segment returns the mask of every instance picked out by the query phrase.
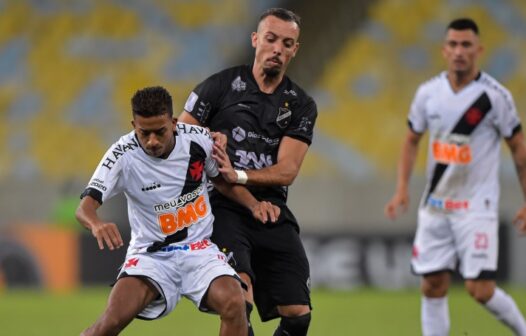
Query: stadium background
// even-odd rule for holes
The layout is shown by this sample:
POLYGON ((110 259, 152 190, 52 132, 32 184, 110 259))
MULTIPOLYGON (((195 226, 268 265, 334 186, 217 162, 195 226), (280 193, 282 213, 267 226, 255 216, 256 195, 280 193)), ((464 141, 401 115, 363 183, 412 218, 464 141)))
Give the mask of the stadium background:
MULTIPOLYGON (((288 73, 314 96, 319 110, 315 138, 299 176, 290 191, 289 201, 299 220, 312 268, 312 283, 315 288, 349 289, 368 285, 390 289, 414 288, 419 282, 409 271, 410 245, 415 226, 415 211, 424 183, 424 155, 420 155, 411 187, 412 206, 409 212, 394 223, 383 218, 383 207, 394 189, 396 163, 406 125, 407 110, 417 85, 444 69, 440 48, 445 26, 453 17, 472 16, 480 25, 485 50, 481 67, 506 85, 514 95, 521 118, 526 122, 526 63, 520 58, 526 53, 526 2, 519 0, 386 0, 326 1, 188 0, 166 1, 0 0, 0 306, 3 292, 12 287, 37 287, 59 291, 110 283, 125 251, 97 253, 95 241, 75 222, 73 214, 79 196, 105 149, 130 127, 129 99, 139 87, 165 85, 174 97, 175 112, 181 110, 191 89, 210 74, 230 65, 252 62, 253 53, 248 40, 262 9, 278 5, 295 10, 302 16, 301 48, 288 73)), ((518 238, 509 221, 523 201, 509 153, 504 149, 501 170, 501 280, 524 287, 526 279, 526 241, 518 238)), ((126 236, 127 226, 124 198, 117 198, 102 207, 103 217, 116 221, 126 236)))

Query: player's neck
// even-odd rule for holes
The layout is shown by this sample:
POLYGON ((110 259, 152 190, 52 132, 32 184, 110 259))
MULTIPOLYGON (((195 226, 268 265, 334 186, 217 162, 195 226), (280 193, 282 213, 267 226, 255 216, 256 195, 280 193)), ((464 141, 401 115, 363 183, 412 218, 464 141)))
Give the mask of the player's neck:
POLYGON ((267 94, 272 94, 280 84, 284 76, 284 73, 280 73, 279 75, 275 76, 270 76, 266 75, 263 69, 259 69, 254 67, 252 71, 255 79, 257 83, 260 90, 261 91, 267 94))
POLYGON ((448 72, 447 77, 451 87, 455 93, 461 90, 474 80, 476 79, 479 74, 480 71, 478 69, 474 69, 474 70, 468 73, 459 72, 451 71, 448 72))
POLYGON ((159 158, 163 159, 167 159, 170 155, 174 149, 175 148, 176 140, 175 132, 172 140, 168 147, 167 151, 159 158))

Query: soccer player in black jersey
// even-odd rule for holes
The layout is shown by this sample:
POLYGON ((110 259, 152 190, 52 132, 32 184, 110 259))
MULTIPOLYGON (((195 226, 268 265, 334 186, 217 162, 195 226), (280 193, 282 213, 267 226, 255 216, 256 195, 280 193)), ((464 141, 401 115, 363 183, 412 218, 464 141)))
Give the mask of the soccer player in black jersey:
POLYGON ((288 187, 296 177, 312 139, 317 110, 315 103, 302 89, 285 75, 288 64, 296 54, 299 46, 300 20, 297 15, 287 9, 273 8, 264 12, 260 18, 257 29, 251 36, 252 45, 255 49, 254 64, 230 68, 213 75, 198 85, 191 93, 180 116, 180 121, 209 127, 213 131, 225 133, 227 140, 226 149, 215 145, 215 157, 226 180, 235 183, 247 185, 250 191, 260 200, 268 200, 281 207, 281 213, 276 223, 261 224, 253 220, 251 213, 214 191, 211 196, 212 206, 215 217, 213 239, 224 250, 233 252, 236 270, 249 287, 246 297, 249 312, 255 302, 262 321, 281 317, 281 321, 274 335, 306 335, 309 326, 311 308, 309 282, 309 266, 303 246, 300 240, 298 223, 286 204, 288 187))

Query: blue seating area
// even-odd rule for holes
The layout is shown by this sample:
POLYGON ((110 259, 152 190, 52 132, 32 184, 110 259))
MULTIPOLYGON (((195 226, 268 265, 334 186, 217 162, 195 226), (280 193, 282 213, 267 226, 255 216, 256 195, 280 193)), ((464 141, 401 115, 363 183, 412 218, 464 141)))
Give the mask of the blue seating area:
MULTIPOLYGON (((329 146, 336 143, 341 147, 333 161, 337 161, 342 152, 347 152, 348 156, 365 167, 372 167, 375 172, 393 174, 406 128, 406 118, 411 100, 418 85, 443 70, 445 66, 440 50, 445 28, 451 19, 463 16, 473 17, 480 25, 482 43, 486 47, 481 63, 482 69, 490 73, 508 87, 514 95, 521 116, 525 121, 526 97, 523 93, 526 85, 526 62, 520 57, 526 53, 526 4, 522 1, 497 1, 383 0, 373 5, 365 25, 351 36, 329 63, 317 84, 317 93, 320 112, 318 130, 324 136, 331 139, 320 152, 330 151, 329 146)), ((418 166, 422 172, 425 156, 420 154, 418 166)), ((339 164, 341 170, 352 170, 354 166, 339 164)))
POLYGON ((137 88, 153 85, 163 85, 172 92, 177 115, 181 109, 191 89, 208 75, 239 59, 238 52, 248 47, 249 33, 262 5, 252 1, 237 0, 217 1, 210 0, 188 1, 98 1, 24 0, 18 1, 0 0, 0 179, 42 177, 63 180, 74 178, 86 179, 109 144, 116 140, 116 136, 129 129, 130 112, 129 100, 137 88))
MULTIPOLYGON (((201 80, 215 71, 243 60, 250 51, 248 40, 258 14, 265 8, 280 3, 236 0, 125 1, 0 0, 0 179, 19 178, 86 179, 104 151, 117 135, 129 129, 129 100, 136 89, 150 85, 163 85, 173 93, 176 114, 182 107, 190 90, 201 80)), ((526 52, 526 2, 519 0, 474 0, 452 1, 428 0, 381 0, 371 6, 368 18, 360 29, 347 37, 339 52, 328 61, 324 71, 311 90, 317 100, 320 112, 315 143, 302 171, 305 175, 320 174, 319 159, 323 156, 328 167, 351 177, 372 176, 383 172, 391 174, 396 164, 409 105, 418 84, 442 70, 444 66, 440 51, 445 26, 453 17, 470 16, 479 21, 486 50, 481 66, 504 83, 514 94, 519 111, 526 110, 526 96, 521 94, 526 88, 526 64, 521 57, 526 52)), ((423 155, 418 167, 423 168, 423 155)))

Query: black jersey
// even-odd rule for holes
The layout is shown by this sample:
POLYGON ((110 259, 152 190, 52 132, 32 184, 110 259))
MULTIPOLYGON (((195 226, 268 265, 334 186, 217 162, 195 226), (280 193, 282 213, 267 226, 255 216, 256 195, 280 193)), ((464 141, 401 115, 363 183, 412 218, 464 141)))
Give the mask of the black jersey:
MULTIPOLYGON (((260 91, 249 64, 224 70, 213 75, 198 85, 190 95, 185 105, 185 109, 204 126, 208 127, 214 131, 220 131, 228 136, 227 152, 235 170, 259 169, 276 164, 278 151, 282 137, 287 136, 300 140, 310 145, 313 135, 313 129, 317 115, 317 109, 314 100, 309 96, 296 84, 285 76, 273 94, 267 94, 260 91)), ((256 198, 285 203, 287 198, 287 186, 260 187, 248 186, 256 198)), ((216 193, 212 193, 213 197, 223 197, 216 193)))

